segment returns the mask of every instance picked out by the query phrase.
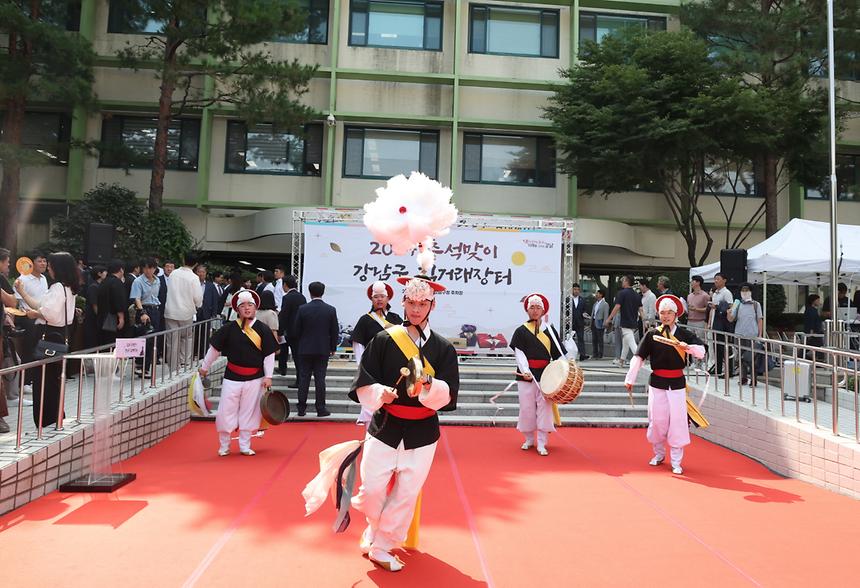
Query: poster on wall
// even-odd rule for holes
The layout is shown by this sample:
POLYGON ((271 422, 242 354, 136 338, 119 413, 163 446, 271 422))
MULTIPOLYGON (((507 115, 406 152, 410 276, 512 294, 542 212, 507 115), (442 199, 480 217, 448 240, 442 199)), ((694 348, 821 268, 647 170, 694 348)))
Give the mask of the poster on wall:
MULTIPOLYGON (((433 330, 454 341, 458 348, 476 353, 511 353, 509 342, 514 330, 527 320, 522 301, 525 296, 534 292, 544 293, 550 301, 550 319, 558 329, 561 315, 562 230, 546 229, 486 229, 454 228, 448 236, 437 239, 435 247, 436 260, 431 277, 447 286, 447 291, 436 295, 436 309, 430 314, 430 325, 433 330)), ((351 346, 350 333, 359 317, 370 310, 370 302, 366 295, 367 288, 376 280, 386 281, 395 289, 392 310, 402 316, 402 286, 396 283, 396 277, 416 274, 418 270, 414 255, 395 256, 389 246, 377 243, 363 225, 305 222, 302 288, 307 297, 307 285, 318 280, 326 285, 324 300, 336 307, 340 325, 342 349, 351 346)))

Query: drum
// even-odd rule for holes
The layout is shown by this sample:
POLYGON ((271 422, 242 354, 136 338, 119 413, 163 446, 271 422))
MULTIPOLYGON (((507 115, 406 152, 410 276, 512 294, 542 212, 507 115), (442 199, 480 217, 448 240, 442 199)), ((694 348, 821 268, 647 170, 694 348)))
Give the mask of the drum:
POLYGON ((260 401, 261 412, 264 419, 269 423, 273 425, 281 424, 287 421, 290 413, 290 406, 288 398, 283 391, 269 388, 262 395, 260 401))
POLYGON ((584 377, 582 369, 572 360, 562 358, 550 362, 544 370, 540 380, 540 388, 547 400, 559 404, 566 404, 576 399, 583 389, 584 377))

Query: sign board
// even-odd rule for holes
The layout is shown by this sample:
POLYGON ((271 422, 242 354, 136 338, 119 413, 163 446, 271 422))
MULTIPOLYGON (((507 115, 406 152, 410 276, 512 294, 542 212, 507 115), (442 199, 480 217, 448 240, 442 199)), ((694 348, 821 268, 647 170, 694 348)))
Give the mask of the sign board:
POLYGON ((145 346, 145 338, 116 338, 115 357, 120 359, 138 357, 143 357, 145 346))
MULTIPOLYGON (((436 260, 431 277, 447 286, 447 291, 436 295, 436 307, 430 316, 430 327, 446 338, 460 340, 456 346, 479 353, 510 353, 509 342, 514 330, 528 319, 521 300, 530 293, 540 292, 549 299, 551 321, 558 327, 561 314, 562 231, 558 229, 488 229, 454 228, 450 234, 437 240, 435 246, 436 260)), ((326 285, 323 300, 336 307, 341 331, 341 347, 351 346, 350 333, 360 316, 371 309, 366 290, 376 280, 385 281, 394 288, 395 296, 391 302, 392 310, 402 316, 402 287, 396 283, 396 277, 417 274, 415 255, 394 256, 390 246, 377 243, 364 225, 306 222, 304 226, 304 263, 302 273, 302 284, 305 295, 309 282, 320 281, 326 285)))

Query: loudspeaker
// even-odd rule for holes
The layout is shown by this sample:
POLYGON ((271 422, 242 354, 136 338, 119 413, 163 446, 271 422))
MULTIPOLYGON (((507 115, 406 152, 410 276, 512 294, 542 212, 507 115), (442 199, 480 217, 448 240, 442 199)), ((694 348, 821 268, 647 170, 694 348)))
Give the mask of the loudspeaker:
POLYGON ((743 249, 723 249, 720 253, 720 271, 725 277, 728 284, 735 286, 747 281, 747 250, 743 249))
POLYGON ((100 264, 105 265, 113 258, 113 254, 115 235, 115 228, 113 224, 97 223, 90 223, 88 227, 86 245, 86 262, 90 265, 100 264))

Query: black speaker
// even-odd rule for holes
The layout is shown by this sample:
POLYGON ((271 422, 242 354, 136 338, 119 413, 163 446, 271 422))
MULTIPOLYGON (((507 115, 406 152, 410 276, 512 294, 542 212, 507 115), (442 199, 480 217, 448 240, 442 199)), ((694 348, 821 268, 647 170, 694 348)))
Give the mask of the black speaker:
POLYGON ((86 245, 86 262, 90 265, 98 264, 103 265, 107 264, 113 257, 113 253, 115 236, 115 228, 113 224, 97 223, 90 223, 88 227, 86 245))
POLYGON ((723 249, 720 253, 720 271, 725 277, 728 284, 735 286, 747 281, 747 249, 723 249))

